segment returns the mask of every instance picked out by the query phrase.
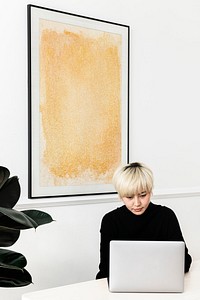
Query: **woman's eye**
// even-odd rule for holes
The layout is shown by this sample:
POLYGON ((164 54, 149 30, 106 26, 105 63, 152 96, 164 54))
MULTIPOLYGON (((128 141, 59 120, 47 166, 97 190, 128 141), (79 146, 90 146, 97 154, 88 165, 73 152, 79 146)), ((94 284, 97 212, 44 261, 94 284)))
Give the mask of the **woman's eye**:
POLYGON ((141 199, 142 198, 146 197, 147 194, 145 193, 141 193, 143 194, 140 194, 141 199))

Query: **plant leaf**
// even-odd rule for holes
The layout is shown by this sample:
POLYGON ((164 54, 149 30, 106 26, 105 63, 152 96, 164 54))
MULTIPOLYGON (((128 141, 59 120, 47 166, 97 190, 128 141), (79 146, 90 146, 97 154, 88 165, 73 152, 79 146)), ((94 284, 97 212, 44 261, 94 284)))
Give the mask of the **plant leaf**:
POLYGON ((0 189, 1 189, 5 182, 6 182, 10 175, 10 173, 8 169, 2 166, 0 166, 0 189))
POLYGON ((49 223, 51 223, 53 220, 51 216, 47 213, 39 210, 23 210, 22 212, 36 222, 38 226, 43 225, 49 223))
POLYGON ((5 268, 6 266, 11 269, 11 267, 16 268, 16 267, 21 269, 25 267, 27 265, 27 261, 25 257, 20 253, 9 250, 4 249, 0 249, 0 263, 1 267, 3 264, 5 268))
POLYGON ((13 208, 18 201, 21 193, 21 189, 19 183, 18 177, 16 176, 14 176, 6 180, 6 182, 5 182, 0 190, 0 206, 3 207, 9 208, 13 208))
POLYGON ((0 246, 3 247, 8 247, 13 245, 18 239, 20 235, 20 230, 16 229, 9 228, 4 226, 0 226, 0 246))
POLYGON ((36 222, 28 216, 26 215, 22 212, 16 210, 3 207, 0 207, 0 212, 16 222, 20 224, 22 224, 26 226, 26 229, 31 228, 37 228, 37 226, 38 226, 36 222))
POLYGON ((28 285, 31 283, 32 283, 32 278, 30 274, 26 269, 14 268, 12 266, 6 265, 1 265, 0 263, 0 287, 20 287, 28 285))
POLYGON ((26 266, 27 262, 26 258, 20 253, 15 252, 10 250, 0 249, 0 286, 3 287, 16 287, 25 286, 31 283, 32 283, 32 278, 28 271, 23 268, 26 266))
MULTIPOLYGON (((0 219, 0 226, 6 227, 12 229, 20 229, 18 230, 28 229, 31 227, 26 225, 27 224, 22 224, 18 222, 17 222, 9 217, 5 215, 1 214, 0 219)), ((27 217, 29 218, 28 215, 27 217)))

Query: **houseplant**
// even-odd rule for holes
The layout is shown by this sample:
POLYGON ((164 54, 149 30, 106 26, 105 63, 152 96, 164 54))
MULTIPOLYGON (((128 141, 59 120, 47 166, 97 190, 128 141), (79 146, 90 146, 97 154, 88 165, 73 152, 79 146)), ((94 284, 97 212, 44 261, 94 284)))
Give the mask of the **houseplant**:
MULTIPOLYGON (((25 229, 36 228, 41 225, 49 223, 53 221, 50 215, 42 211, 33 209, 31 210, 27 210, 19 211, 12 208, 15 206, 19 199, 21 192, 19 181, 17 176, 10 177, 10 171, 5 167, 0 166, 0 247, 8 247, 13 245, 18 239, 20 235, 20 231, 25 229)), ((0 248, 0 287, 16 287, 25 286, 32 283, 32 278, 29 272, 25 268, 27 261, 24 255, 10 250, 0 248)))

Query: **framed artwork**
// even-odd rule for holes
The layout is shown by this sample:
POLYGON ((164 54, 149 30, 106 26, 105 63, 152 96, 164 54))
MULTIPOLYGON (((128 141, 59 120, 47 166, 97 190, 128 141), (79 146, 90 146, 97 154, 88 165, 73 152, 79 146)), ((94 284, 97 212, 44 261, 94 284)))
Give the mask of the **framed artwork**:
POLYGON ((28 91, 29 113, 29 198, 57 197, 108 194, 115 193, 112 183, 112 176, 117 166, 128 162, 129 132, 129 26, 82 16, 28 4, 28 91))

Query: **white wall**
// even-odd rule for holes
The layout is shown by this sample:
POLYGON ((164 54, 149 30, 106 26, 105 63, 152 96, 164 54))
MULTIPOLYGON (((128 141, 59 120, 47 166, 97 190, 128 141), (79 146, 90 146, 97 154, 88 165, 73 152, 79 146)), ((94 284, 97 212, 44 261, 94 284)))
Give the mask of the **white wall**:
MULTIPOLYGON (((155 177, 155 202, 160 202, 173 208, 177 214, 191 254, 196 259, 200 259, 200 241, 198 230, 200 223, 199 217, 200 207, 200 172, 199 107, 200 91, 199 87, 200 77, 200 2, 196 0, 108 0, 95 1, 89 0, 82 1, 78 0, 69 1, 59 0, 42 0, 31 3, 38 5, 115 22, 131 25, 131 95, 130 118, 131 127, 130 138, 130 159, 143 161, 153 168, 155 177)), ((25 0, 10 1, 1 4, 0 16, 1 34, 0 61, 1 94, 0 119, 0 139, 1 143, 0 164, 9 168, 13 175, 19 175, 22 191, 19 209, 30 207, 40 208, 50 213, 56 221, 36 230, 24 231, 13 249, 21 252, 27 257, 29 270, 33 277, 34 284, 24 288, 14 289, 0 289, 0 298, 7 300, 19 300, 22 293, 40 289, 93 279, 97 271, 99 254, 99 237, 98 233, 101 219, 104 213, 120 204, 114 201, 114 196, 106 203, 66 206, 62 199, 52 204, 55 199, 39 201, 27 199, 28 173, 28 154, 27 146, 28 142, 27 115, 27 55, 26 6, 29 2, 25 0)))

